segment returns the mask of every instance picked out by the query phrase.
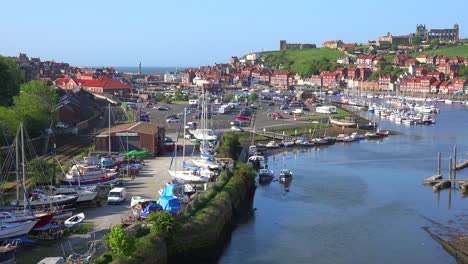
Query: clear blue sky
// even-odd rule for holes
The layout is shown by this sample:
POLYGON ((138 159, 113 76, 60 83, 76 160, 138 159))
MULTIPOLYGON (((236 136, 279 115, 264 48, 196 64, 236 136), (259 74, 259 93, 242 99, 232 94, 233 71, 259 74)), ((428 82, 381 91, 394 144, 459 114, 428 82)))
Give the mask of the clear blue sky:
POLYGON ((253 51, 278 49, 280 39, 295 42, 315 43, 319 46, 326 40, 340 39, 350 43, 374 40, 388 32, 398 35, 414 32, 417 23, 426 24, 427 28, 452 28, 454 23, 460 24, 460 37, 468 37, 468 18, 466 14, 468 0, 436 1, 412 1, 404 0, 382 1, 322 1, 290 0, 286 1, 246 0, 225 1, 219 0, 126 1, 114 0, 76 0, 72 1, 52 0, 16 0, 2 1, 0 20, 0 55, 17 56, 20 51, 45 60, 65 61, 78 66, 137 66, 140 60, 144 66, 194 66, 212 64, 216 62, 227 62, 231 55, 240 56, 253 51))

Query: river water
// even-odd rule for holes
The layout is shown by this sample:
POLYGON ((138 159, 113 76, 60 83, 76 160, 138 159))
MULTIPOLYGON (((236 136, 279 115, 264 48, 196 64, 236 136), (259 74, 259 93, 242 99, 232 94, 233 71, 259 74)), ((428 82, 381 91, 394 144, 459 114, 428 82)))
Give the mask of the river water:
MULTIPOLYGON (((437 124, 430 126, 410 126, 398 125, 385 120, 378 121, 383 128, 402 132, 397 136, 391 136, 383 140, 356 142, 309 149, 288 149, 282 153, 269 157, 268 165, 277 175, 282 166, 293 170, 294 176, 287 192, 284 186, 275 181, 257 188, 254 200, 255 211, 252 216, 236 228, 229 243, 218 263, 416 263, 453 263, 457 262, 422 228, 439 223, 449 226, 458 225, 468 218, 464 213, 468 208, 468 202, 458 190, 443 190, 438 194, 433 192, 431 187, 420 184, 424 178, 437 173, 437 152, 442 151, 442 172, 445 178, 448 174, 448 158, 453 152, 453 145, 457 144, 459 161, 468 159, 468 107, 461 105, 443 105, 439 104, 441 111, 437 116, 437 124)), ((468 178, 468 168, 457 172, 457 178, 468 178)))

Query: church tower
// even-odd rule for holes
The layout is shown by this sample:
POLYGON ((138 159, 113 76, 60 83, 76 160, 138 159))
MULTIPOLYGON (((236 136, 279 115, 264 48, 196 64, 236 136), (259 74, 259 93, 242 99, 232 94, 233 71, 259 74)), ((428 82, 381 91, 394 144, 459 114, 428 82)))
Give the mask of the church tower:
POLYGON ((141 67, 141 62, 139 62, 138 73, 140 76, 142 74, 141 67))
POLYGON ((459 41, 459 26, 457 22, 454 26, 454 33, 453 37, 454 41, 459 41))

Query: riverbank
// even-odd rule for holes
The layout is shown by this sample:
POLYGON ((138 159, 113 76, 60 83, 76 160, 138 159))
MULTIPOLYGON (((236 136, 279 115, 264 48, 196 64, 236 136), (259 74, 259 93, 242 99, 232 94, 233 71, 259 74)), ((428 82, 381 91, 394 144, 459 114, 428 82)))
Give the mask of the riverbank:
POLYGON ((114 258, 109 255, 102 255, 97 263, 182 263, 194 263, 214 262, 222 254, 224 246, 229 239, 237 219, 247 213, 251 212, 253 198, 255 191, 255 171, 243 163, 237 163, 231 171, 225 171, 209 192, 194 196, 182 216, 176 217, 176 228, 172 230, 170 235, 152 232, 139 224, 128 229, 129 236, 136 240, 137 249, 125 258, 119 257, 114 258))

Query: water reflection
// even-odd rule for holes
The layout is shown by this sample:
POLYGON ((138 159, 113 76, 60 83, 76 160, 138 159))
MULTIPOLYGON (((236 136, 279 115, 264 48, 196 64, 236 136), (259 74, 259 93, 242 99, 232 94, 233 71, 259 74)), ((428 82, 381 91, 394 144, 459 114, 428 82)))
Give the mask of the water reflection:
MULTIPOLYGON (((456 106, 440 106, 442 112, 437 117, 437 124, 432 126, 400 126, 382 119, 379 123, 386 129, 399 131, 401 135, 373 141, 298 149, 272 156, 267 164, 276 172, 285 165, 294 172, 294 183, 284 184, 273 182, 257 190, 254 202, 255 220, 240 226, 234 233, 230 244, 219 262, 224 263, 380 263, 455 263, 454 259, 445 252, 421 227, 429 225, 431 221, 445 223, 464 215, 468 207, 462 192, 457 189, 449 189, 434 193, 430 187, 421 185, 422 180, 437 170, 437 153, 441 151, 444 158, 452 155, 453 145, 457 144, 460 154, 468 151, 468 122, 460 122, 466 119, 468 108, 456 106)), ((468 169, 457 172, 457 179, 468 178, 468 169)), ((448 163, 445 158, 441 170, 448 171, 448 163)))

